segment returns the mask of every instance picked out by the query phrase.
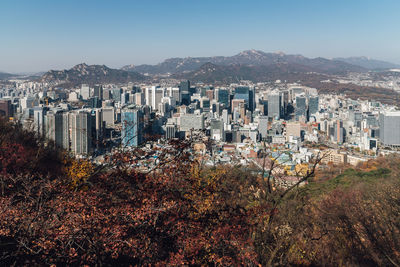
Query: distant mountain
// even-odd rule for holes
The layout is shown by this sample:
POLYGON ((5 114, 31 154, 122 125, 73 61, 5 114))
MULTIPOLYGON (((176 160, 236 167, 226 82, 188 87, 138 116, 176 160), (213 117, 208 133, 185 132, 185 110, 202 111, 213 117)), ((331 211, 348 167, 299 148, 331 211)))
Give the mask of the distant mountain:
POLYGON ((2 72, 0 72, 0 80, 3 80, 16 76, 15 74, 6 73, 2 72))
POLYGON ((49 71, 42 75, 39 81, 68 86, 76 86, 82 84, 87 84, 91 85, 99 83, 121 83, 141 81, 145 80, 147 78, 143 75, 135 72, 130 72, 122 70, 116 69, 111 69, 104 65, 89 65, 82 63, 68 70, 63 70, 59 71, 53 70, 49 71))
POLYGON ((198 69, 206 63, 211 63, 217 65, 238 65, 261 66, 268 66, 279 63, 302 65, 306 67, 310 67, 315 71, 325 73, 341 73, 350 71, 353 72, 362 72, 367 70, 363 67, 357 66, 341 61, 318 58, 311 59, 300 55, 287 55, 283 53, 266 53, 262 51, 254 50, 247 50, 233 56, 227 57, 222 56, 210 57, 200 57, 172 58, 168 59, 156 65, 137 65, 139 66, 130 65, 122 67, 122 70, 131 71, 135 71, 140 73, 157 74, 164 74, 169 73, 174 74, 178 73, 194 71, 198 69))
POLYGON ((271 81, 280 80, 297 81, 309 73, 313 72, 314 68, 293 63, 291 64, 285 62, 281 63, 276 63, 266 66, 261 66, 238 64, 232 64, 227 66, 212 64, 214 63, 207 63, 203 65, 196 71, 174 74, 173 77, 179 79, 186 79, 197 82, 214 83, 214 82, 229 83, 239 82, 241 80, 250 80, 254 82, 271 81))
POLYGON ((335 58, 334 60, 345 62, 349 64, 350 64, 362 67, 366 69, 373 70, 382 70, 394 68, 400 68, 400 65, 384 61, 373 59, 371 59, 367 57, 349 57, 347 58, 335 58))

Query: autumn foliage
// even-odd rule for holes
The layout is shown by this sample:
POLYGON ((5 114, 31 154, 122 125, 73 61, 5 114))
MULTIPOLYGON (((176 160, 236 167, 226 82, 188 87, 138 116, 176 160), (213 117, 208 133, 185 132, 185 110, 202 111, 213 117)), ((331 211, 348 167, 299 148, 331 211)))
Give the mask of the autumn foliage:
POLYGON ((159 154, 159 165, 147 172, 141 172, 135 167, 137 162, 147 156, 142 150, 116 153, 102 166, 95 166, 89 161, 70 158, 15 126, 3 122, 0 126, 0 180, 1 184, 0 201, 0 262, 4 265, 112 265, 116 266, 135 265, 227 265, 231 266, 306 265, 399 265, 399 233, 400 195, 399 188, 400 160, 395 157, 383 159, 340 173, 333 172, 322 179, 313 178, 307 186, 296 189, 283 197, 281 188, 269 193, 262 179, 238 167, 223 167, 205 168, 190 152, 191 142, 173 142, 159 154))

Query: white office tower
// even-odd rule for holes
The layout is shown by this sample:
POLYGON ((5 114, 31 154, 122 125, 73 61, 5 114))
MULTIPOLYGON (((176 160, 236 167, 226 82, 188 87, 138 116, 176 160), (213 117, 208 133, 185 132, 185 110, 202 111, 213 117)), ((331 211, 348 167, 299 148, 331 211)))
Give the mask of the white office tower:
POLYGON ((217 141, 224 141, 225 139, 224 128, 224 124, 222 120, 214 119, 213 118, 210 122, 211 138, 217 141))
POLYGON ((71 102, 75 102, 79 101, 77 92, 73 92, 69 93, 68 97, 68 101, 71 102))
POLYGON ((163 103, 159 103, 158 106, 157 110, 159 111, 157 112, 163 116, 166 116, 164 115, 168 112, 169 108, 168 102, 161 102, 163 103))
POLYGON ((161 103, 161 100, 164 96, 164 92, 165 92, 164 88, 157 87, 155 86, 151 86, 153 87, 146 88, 145 91, 145 95, 146 105, 151 106, 153 110, 157 110, 158 108, 158 104, 161 103))
POLYGON ((121 95, 121 106, 125 106, 125 105, 129 104, 129 93, 125 92, 124 91, 121 95))
POLYGON ((174 99, 176 103, 177 102, 181 102, 180 95, 180 91, 179 87, 170 87, 168 88, 167 89, 167 96, 168 96, 174 99))
POLYGON ((63 147, 63 143, 64 139, 63 134, 64 134, 63 127, 63 115, 62 111, 58 110, 53 110, 55 111, 50 111, 46 113, 45 119, 46 137, 50 140, 54 141, 57 147, 63 147))
POLYGON ((115 118, 115 109, 112 107, 108 107, 110 108, 103 108, 102 111, 102 119, 106 125, 106 127, 112 127, 114 126, 115 118))
POLYGON ((82 84, 80 91, 81 98, 84 100, 88 100, 91 96, 90 87, 88 85, 84 84, 82 84))
POLYGON ((268 116, 260 116, 259 118, 258 127, 258 131, 261 136, 261 138, 266 138, 268 134, 268 116))
POLYGON ((74 154, 79 155, 86 155, 90 153, 92 147, 91 130, 91 118, 89 113, 85 111, 77 111, 71 113, 70 117, 71 127, 71 150, 74 154))
POLYGON ((44 120, 46 112, 45 108, 43 107, 35 107, 34 110, 34 122, 33 129, 37 134, 41 136, 45 134, 45 127, 44 120))

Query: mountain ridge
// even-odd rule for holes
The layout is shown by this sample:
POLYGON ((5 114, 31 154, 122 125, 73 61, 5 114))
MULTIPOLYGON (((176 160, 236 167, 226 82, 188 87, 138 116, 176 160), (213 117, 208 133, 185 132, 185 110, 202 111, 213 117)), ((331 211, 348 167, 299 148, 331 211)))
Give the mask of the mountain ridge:
POLYGON ((334 60, 337 60, 345 62, 354 65, 360 66, 367 69, 372 70, 382 70, 394 68, 400 68, 400 64, 396 64, 391 62, 381 60, 373 59, 368 57, 362 56, 358 57, 345 57, 347 58, 342 57, 334 58, 334 60))
POLYGON ((69 69, 59 70, 51 70, 43 74, 37 81, 46 82, 59 85, 70 86, 77 86, 81 84, 87 84, 91 85, 99 83, 118 83, 131 82, 142 81, 148 79, 144 75, 134 72, 130 72, 118 69, 114 69, 110 68, 105 65, 88 65, 85 63, 81 63, 76 65, 69 69))
POLYGON ((200 68, 203 64, 208 63, 219 65, 238 65, 236 64, 245 65, 266 66, 284 62, 290 64, 303 65, 307 67, 312 67, 321 72, 326 73, 337 73, 345 71, 356 72, 362 72, 367 71, 367 69, 341 61, 319 57, 315 58, 308 58, 301 55, 289 55, 282 52, 270 53, 252 49, 243 51, 233 56, 196 57, 192 57, 178 58, 180 57, 169 58, 160 63, 153 65, 144 64, 142 65, 127 65, 122 67, 121 69, 127 71, 133 71, 155 75, 162 74, 173 74, 194 71, 200 68))

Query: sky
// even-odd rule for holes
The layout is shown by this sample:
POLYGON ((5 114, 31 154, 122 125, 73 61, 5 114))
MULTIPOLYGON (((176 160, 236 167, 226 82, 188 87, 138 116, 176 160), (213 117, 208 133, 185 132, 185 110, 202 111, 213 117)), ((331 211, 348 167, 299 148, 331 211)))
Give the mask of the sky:
POLYGON ((335 57, 366 56, 400 64, 400 1, 394 0, 262 0, 101 0, 0 0, 0 71, 13 73, 46 71, 50 69, 65 69, 84 62, 88 64, 104 64, 110 67, 119 68, 128 64, 156 64, 170 57, 227 56, 234 55, 244 50, 255 49, 270 52, 282 51, 288 54, 301 54, 308 57, 335 57))

